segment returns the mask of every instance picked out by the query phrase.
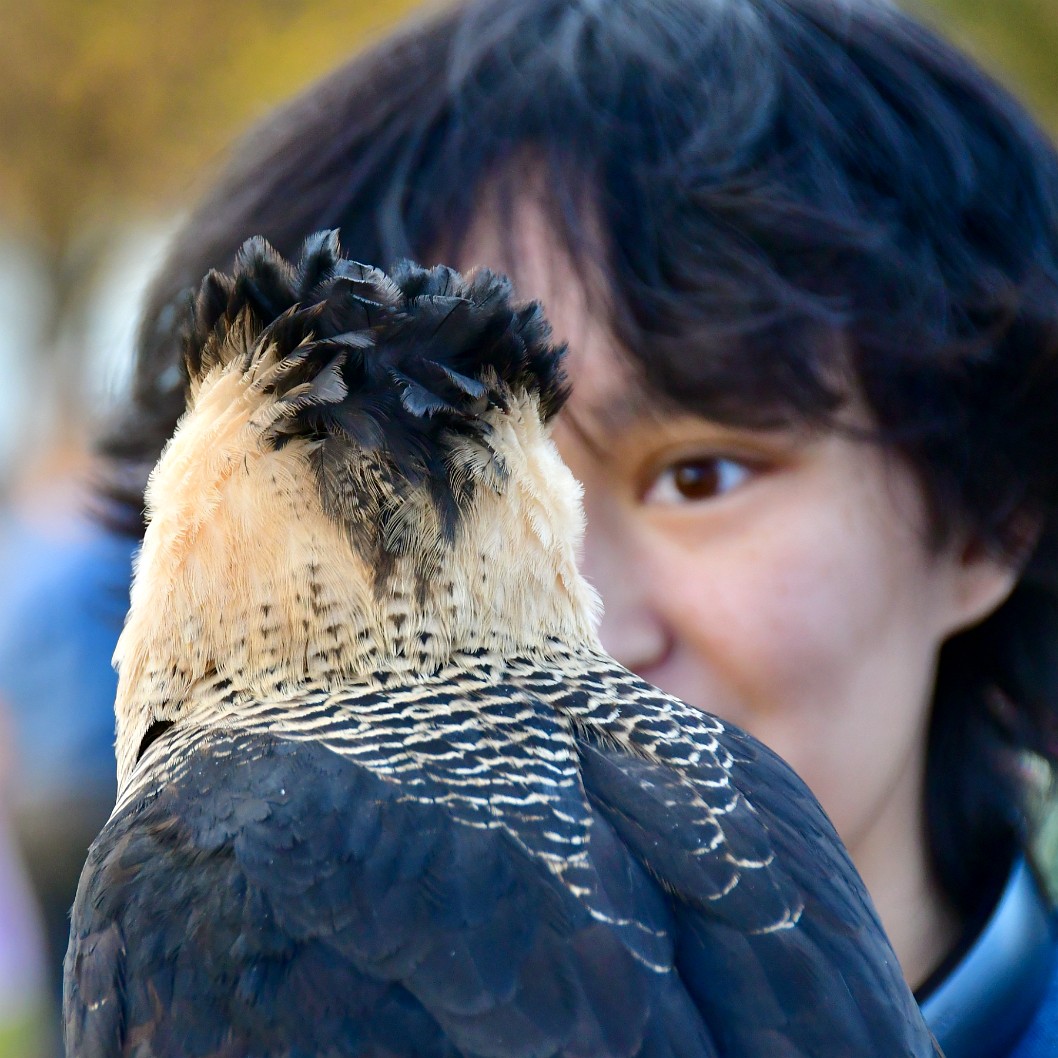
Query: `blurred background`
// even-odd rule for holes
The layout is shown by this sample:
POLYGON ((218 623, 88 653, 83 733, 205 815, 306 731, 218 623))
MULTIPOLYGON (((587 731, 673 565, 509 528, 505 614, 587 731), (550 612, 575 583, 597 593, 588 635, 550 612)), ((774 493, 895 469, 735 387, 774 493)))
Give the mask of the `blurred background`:
MULTIPOLYGON (((407 0, 0 0, 0 445, 0 1058, 29 1058, 60 1053, 56 1010, 67 912, 87 845, 105 820, 114 797, 111 706, 116 682, 108 662, 126 602, 113 585, 125 581, 132 547, 97 530, 86 508, 92 477, 91 437, 101 419, 124 395, 140 296, 183 212, 224 161, 226 147, 268 109, 380 35, 421 4, 407 0), (58 593, 66 568, 77 581, 58 593)), ((1053 134, 1058 132, 1058 0, 919 0, 914 10, 940 26, 1023 97, 1053 134)))

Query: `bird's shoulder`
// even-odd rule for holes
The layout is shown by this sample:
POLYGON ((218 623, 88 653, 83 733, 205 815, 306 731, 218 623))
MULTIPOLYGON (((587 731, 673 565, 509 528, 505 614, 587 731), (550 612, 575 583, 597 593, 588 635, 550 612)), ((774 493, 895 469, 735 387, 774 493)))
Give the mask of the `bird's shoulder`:
POLYGON ((157 761, 170 740, 180 753, 179 765, 157 783, 144 782, 115 812, 90 849, 73 908, 64 1000, 68 1052, 90 1058, 135 1053, 154 1055, 325 1054, 388 1053, 381 1043, 388 1021, 402 1025, 406 1044, 392 1054, 455 1055, 438 1024, 406 990, 366 973, 341 940, 352 923, 344 904, 359 894, 364 908, 386 890, 385 868, 397 873, 428 854, 436 836, 422 829, 397 836, 384 833, 384 810, 365 770, 347 766, 323 748, 234 729, 211 729, 187 740, 177 726, 151 748, 157 761), (359 856, 377 865, 353 892, 347 892, 351 864, 359 856))
POLYGON ((784 925, 799 915, 801 887, 795 876, 802 859, 817 867, 821 850, 845 868, 849 862, 835 830, 813 795, 785 761, 740 728, 661 691, 599 652, 573 652, 546 666, 529 657, 512 665, 512 680, 548 704, 570 731, 586 796, 598 810, 619 814, 623 837, 638 844, 649 841, 672 888, 720 916, 730 914, 742 927, 763 930, 784 925))
POLYGON ((524 663, 517 678, 567 717, 576 742, 582 783, 594 813, 611 825, 627 849, 655 876, 670 899, 677 936, 677 969, 711 1025, 722 1026, 721 1047, 739 1053, 855 1055, 873 1053, 931 1056, 935 1051, 865 887, 836 831, 815 797, 785 761, 742 729, 660 691, 603 654, 570 654, 557 668, 524 663))

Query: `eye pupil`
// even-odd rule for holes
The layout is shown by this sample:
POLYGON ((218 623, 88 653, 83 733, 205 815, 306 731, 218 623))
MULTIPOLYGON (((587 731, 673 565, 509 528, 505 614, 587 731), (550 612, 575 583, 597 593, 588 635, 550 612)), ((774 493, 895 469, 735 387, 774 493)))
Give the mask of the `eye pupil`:
POLYGON ((674 483, 678 492, 687 499, 700 499, 715 495, 719 489, 720 485, 718 469, 715 461, 699 461, 679 464, 674 470, 674 483))

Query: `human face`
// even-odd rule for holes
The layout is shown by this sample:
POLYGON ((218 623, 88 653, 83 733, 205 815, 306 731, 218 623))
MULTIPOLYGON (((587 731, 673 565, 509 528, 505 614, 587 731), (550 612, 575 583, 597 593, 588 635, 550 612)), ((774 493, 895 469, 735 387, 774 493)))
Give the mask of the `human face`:
MULTIPOLYGON (((587 521, 583 569, 603 598, 602 643, 620 662, 669 692, 746 728, 784 756, 809 784, 831 816, 870 888, 908 974, 924 976, 956 928, 945 916, 929 867, 924 822, 925 748, 938 652, 943 639, 997 603, 1007 582, 991 582, 961 546, 939 551, 927 545, 924 499, 911 470, 879 448, 840 433, 732 428, 695 415, 665 411, 645 393, 600 316, 592 311, 580 277, 549 245, 540 215, 529 209, 520 220, 516 278, 519 294, 542 299, 558 339, 568 341, 572 396, 553 433, 561 453, 583 486, 587 521)), ((485 228, 474 233, 467 260, 502 261, 485 228)))
POLYGON ((698 417, 665 415, 635 399, 640 393, 602 344, 589 340, 571 354, 572 400, 554 435, 561 453, 584 488, 587 523, 583 571, 602 593, 605 609, 600 633, 604 645, 619 661, 669 692, 743 726, 780 752, 811 785, 852 850, 861 845, 897 790, 919 787, 947 584, 943 570, 923 544, 921 499, 909 474, 885 460, 879 451, 835 435, 731 429, 698 417))

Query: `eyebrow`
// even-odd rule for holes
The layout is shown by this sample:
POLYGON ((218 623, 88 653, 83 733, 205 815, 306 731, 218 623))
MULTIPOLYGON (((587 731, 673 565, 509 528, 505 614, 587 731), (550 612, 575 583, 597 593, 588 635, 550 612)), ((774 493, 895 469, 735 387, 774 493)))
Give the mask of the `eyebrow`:
POLYGON ((631 427, 650 420, 660 423, 664 416, 664 411, 642 393, 631 389, 618 393, 612 401, 594 405, 586 409, 577 409, 568 404, 564 417, 566 424, 582 441, 588 449, 597 454, 603 454, 607 449, 606 439, 622 434, 631 427))

